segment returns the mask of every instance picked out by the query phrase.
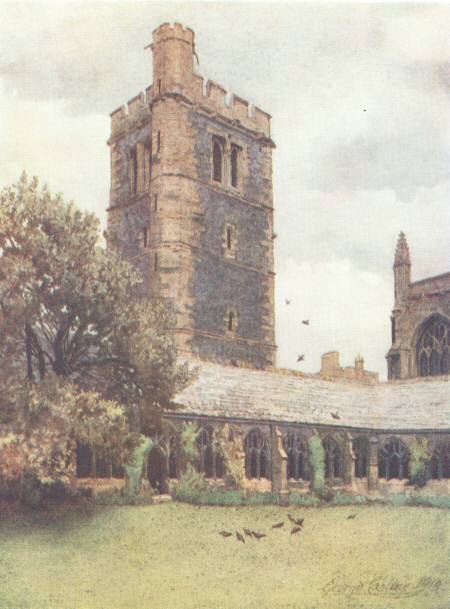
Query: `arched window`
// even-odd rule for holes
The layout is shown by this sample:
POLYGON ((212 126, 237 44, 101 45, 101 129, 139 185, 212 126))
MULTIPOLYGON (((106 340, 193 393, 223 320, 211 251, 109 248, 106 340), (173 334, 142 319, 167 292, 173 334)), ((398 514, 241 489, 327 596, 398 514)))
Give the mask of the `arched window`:
POLYGON ((135 148, 132 148, 129 153, 129 175, 130 191, 133 195, 137 193, 138 185, 138 165, 137 152, 135 148))
POLYGON ((213 140, 213 179, 218 182, 222 182, 223 176, 223 152, 222 145, 217 140, 213 140))
POLYGON ((367 477, 368 459, 368 439, 365 437, 357 437, 353 442, 353 451, 355 455, 355 477, 360 478, 367 477))
POLYGON ((270 449, 268 441, 263 438, 259 430, 255 429, 255 430, 250 431, 245 440, 245 468, 247 478, 265 478, 270 479, 270 449))
POLYGON ((341 447, 335 439, 328 435, 323 441, 323 445, 325 450, 325 477, 331 479, 343 477, 343 452, 341 447))
POLYGON ((437 444, 432 456, 430 466, 432 479, 446 479, 450 478, 450 441, 444 441, 437 444))
POLYGON ((305 441, 299 433, 290 433, 283 439, 284 448, 287 454, 288 459, 287 464, 287 477, 292 479, 299 480, 299 479, 306 480, 310 479, 307 456, 308 452, 307 446, 305 441))
POLYGON ((197 443, 199 451, 199 471, 204 473, 206 478, 222 478, 225 472, 224 459, 219 447, 214 438, 214 433, 212 427, 207 427, 202 429, 198 437, 197 443))
POLYGON ((230 311, 228 314, 228 331, 233 331, 234 329, 234 319, 235 315, 233 311, 230 311))
POLYGON ((418 342, 417 354, 418 376, 426 376, 446 374, 450 374, 450 324, 444 318, 433 316, 423 329, 418 342))
POLYGON ((239 147, 235 145, 232 145, 231 150, 231 184, 234 188, 238 186, 238 169, 239 151, 239 147))
POLYGON ((392 438, 379 450, 378 461, 378 472, 379 478, 383 478, 387 480, 395 478, 396 479, 403 479, 407 477, 409 468, 409 453, 407 448, 403 442, 396 438, 392 438))

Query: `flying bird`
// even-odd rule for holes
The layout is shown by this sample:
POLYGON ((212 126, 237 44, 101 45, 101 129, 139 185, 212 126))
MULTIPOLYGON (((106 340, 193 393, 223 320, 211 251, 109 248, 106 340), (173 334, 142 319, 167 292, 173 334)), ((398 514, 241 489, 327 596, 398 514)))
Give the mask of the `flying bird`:
POLYGON ((300 361, 304 361, 305 357, 303 353, 302 355, 298 355, 297 358, 297 363, 302 362, 300 361))
POLYGON ((236 536, 237 540, 243 542, 241 543, 245 543, 245 539, 237 530, 236 532, 236 536))
POLYGON ((302 527, 298 526, 296 527, 294 527, 291 531, 291 535, 292 535, 296 534, 302 530, 302 527))
POLYGON ((279 522, 273 525, 272 526, 273 529, 278 528, 282 528, 284 526, 284 522, 282 521, 280 522, 279 522))
POLYGON ((292 301, 286 298, 285 300, 285 304, 288 305, 290 305, 291 302, 292 301))
POLYGON ((334 412, 330 412, 330 415, 335 419, 340 419, 339 413, 338 412, 332 413, 334 412))
POLYGON ((250 530, 246 528, 243 529, 243 530, 245 534, 249 537, 253 537, 253 532, 250 530))
POLYGON ((348 519, 352 519, 356 518, 357 514, 351 514, 346 518, 348 519))
POLYGON ((223 536, 225 538, 232 536, 232 533, 227 531, 222 530, 218 532, 220 533, 219 534, 223 536))
POLYGON ((304 518, 298 519, 293 518, 289 513, 288 516, 288 517, 291 522, 297 526, 303 527, 304 518))
POLYGON ((308 325, 310 324, 310 320, 302 320, 302 324, 304 325, 308 325))
POLYGON ((266 534, 262 533, 257 533, 259 532, 252 531, 253 535, 253 537, 257 539, 258 541, 262 538, 266 537, 266 534))

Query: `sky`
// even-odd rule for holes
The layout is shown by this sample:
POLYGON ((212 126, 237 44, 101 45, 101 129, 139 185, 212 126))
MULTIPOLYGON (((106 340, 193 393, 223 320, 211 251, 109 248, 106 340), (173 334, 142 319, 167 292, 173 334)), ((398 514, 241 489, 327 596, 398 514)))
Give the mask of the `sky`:
POLYGON ((272 135, 277 147, 274 153, 275 252, 277 365, 312 372, 319 370, 321 353, 337 349, 341 354, 341 365, 352 365, 358 352, 364 357, 366 368, 386 377, 385 355, 390 345, 390 314, 393 304, 393 258, 398 232, 404 230, 411 250, 413 280, 450 271, 450 4, 368 3, 206 2, 116 2, 0 2, 0 186, 15 182, 23 169, 100 217, 105 226, 109 192, 109 113, 151 84, 151 52, 143 49, 151 40, 151 31, 163 22, 180 22, 195 30, 199 72, 272 114, 272 135), (296 365, 296 354, 305 354, 305 361, 296 365), (301 325, 302 319, 310 319, 310 326, 301 325))

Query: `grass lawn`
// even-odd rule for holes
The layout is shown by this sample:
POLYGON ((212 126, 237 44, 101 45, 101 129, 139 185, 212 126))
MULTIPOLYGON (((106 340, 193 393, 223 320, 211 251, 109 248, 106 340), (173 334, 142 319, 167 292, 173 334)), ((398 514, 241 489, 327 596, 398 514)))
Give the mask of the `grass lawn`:
POLYGON ((247 507, 199 507, 173 503, 139 507, 82 507, 63 512, 5 515, 0 520, 0 609, 402 609, 447 609, 449 512, 432 508, 371 506, 288 509, 275 506, 247 507), (261 541, 246 538, 245 545, 234 537, 222 538, 218 530, 241 531, 245 527, 268 533, 261 541), (303 531, 291 537, 287 511, 305 519, 303 531), (272 530, 271 525, 282 520, 286 522, 283 528, 272 530))

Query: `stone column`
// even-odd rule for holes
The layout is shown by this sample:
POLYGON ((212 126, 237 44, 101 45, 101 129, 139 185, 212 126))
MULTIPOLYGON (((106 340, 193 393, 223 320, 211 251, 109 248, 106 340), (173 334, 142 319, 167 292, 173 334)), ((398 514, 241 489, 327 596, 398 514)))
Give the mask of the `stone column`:
POLYGON ((271 443, 272 465, 272 492, 280 494, 280 504, 287 505, 289 502, 289 494, 287 478, 287 455, 283 447, 282 440, 282 434, 278 427, 271 427, 271 443))
POLYGON ((371 436, 369 439, 368 454, 368 463, 367 480, 368 488, 369 492, 378 489, 378 438, 375 436, 371 436))
POLYGON ((347 486, 352 486, 354 480, 355 474, 355 454, 353 450, 353 437, 351 433, 345 433, 344 456, 344 481, 347 486))

